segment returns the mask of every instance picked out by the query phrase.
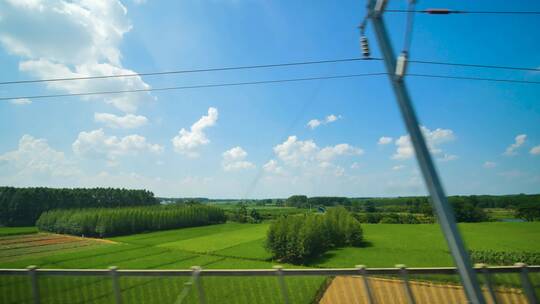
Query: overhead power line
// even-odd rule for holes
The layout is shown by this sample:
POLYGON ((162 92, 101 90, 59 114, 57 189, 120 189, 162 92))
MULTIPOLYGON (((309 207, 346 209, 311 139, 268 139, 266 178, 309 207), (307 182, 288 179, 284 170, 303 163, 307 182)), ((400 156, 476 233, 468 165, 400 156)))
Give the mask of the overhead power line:
POLYGON ((246 85, 271 84, 276 83, 297 82, 330 79, 338 79, 359 77, 384 75, 387 73, 381 72, 379 73, 374 73, 354 74, 330 76, 284 79, 259 81, 243 82, 229 83, 207 84, 201 85, 179 86, 157 88, 135 89, 128 90, 108 91, 90 92, 72 93, 60 94, 44 95, 24 96, 0 97, 0 100, 27 99, 40 99, 61 97, 78 96, 103 95, 114 94, 143 92, 181 90, 188 89, 213 88, 218 87, 243 86, 246 85))
MULTIPOLYGON (((339 79, 360 77, 385 75, 388 73, 382 72, 376 73, 350 74, 343 75, 298 78, 244 82, 224 83, 210 84, 183 86, 164 87, 160 88, 134 89, 128 90, 106 91, 72 93, 45 95, 22 96, 0 97, 0 101, 6 100, 23 99, 40 99, 66 97, 79 96, 106 95, 112 94, 133 93, 143 92, 164 91, 209 88, 238 86, 281 83, 320 80, 339 79)), ((446 79, 469 80, 516 83, 529 84, 540 84, 540 81, 535 81, 493 78, 471 77, 454 76, 446 75, 424 74, 408 74, 406 75, 416 77, 439 78, 446 79)))
POLYGON ((493 69, 519 70, 520 71, 535 71, 540 72, 540 68, 522 67, 511 66, 489 65, 475 64, 457 63, 443 62, 433 61, 413 60, 409 60, 410 63, 426 64, 435 65, 455 66, 466 67, 482 68, 493 69))
POLYGON ((480 77, 457 76, 444 75, 422 74, 409 73, 406 75, 411 76, 417 77, 436 78, 450 79, 463 80, 471 80, 482 81, 499 82, 518 83, 527 84, 540 84, 540 81, 519 80, 509 79, 488 78, 480 77))
MULTIPOLYGON (((292 66, 309 65, 329 63, 351 62, 360 61, 379 61, 383 59, 371 57, 369 58, 359 57, 347 58, 324 60, 314 61, 307 61, 283 63, 258 65, 240 66, 223 67, 183 70, 161 71, 142 73, 108 75, 94 76, 87 76, 63 78, 51 78, 31 80, 26 80, 8 81, 0 82, 0 85, 22 84, 67 81, 86 80, 143 76, 151 76, 175 74, 181 74, 207 72, 250 69, 281 67, 292 66)), ((509 66, 491 65, 456 63, 435 61, 417 60, 409 60, 410 63, 450 66, 472 67, 477 68, 514 70, 521 71, 536 71, 540 72, 540 68, 525 67, 509 66)))
POLYGON ((436 8, 429 8, 431 9, 419 10, 414 10, 404 9, 406 10, 398 9, 393 9, 385 10, 385 12, 394 13, 417 13, 437 15, 460 14, 495 14, 518 15, 540 15, 540 11, 472 11, 454 10, 443 8, 442 9, 436 8))
POLYGON ((234 70, 254 69, 265 68, 282 67, 293 66, 310 65, 332 63, 362 61, 376 61, 383 60, 380 58, 345 58, 341 59, 322 60, 314 61, 306 61, 282 63, 257 65, 236 66, 196 69, 183 70, 161 71, 142 73, 134 73, 110 75, 90 76, 71 77, 61 78, 38 79, 34 80, 26 80, 8 81, 0 82, 0 85, 33 83, 48 82, 66 81, 81 80, 100 79, 113 78, 130 77, 143 76, 151 76, 175 74, 181 74, 205 72, 227 71, 234 70))

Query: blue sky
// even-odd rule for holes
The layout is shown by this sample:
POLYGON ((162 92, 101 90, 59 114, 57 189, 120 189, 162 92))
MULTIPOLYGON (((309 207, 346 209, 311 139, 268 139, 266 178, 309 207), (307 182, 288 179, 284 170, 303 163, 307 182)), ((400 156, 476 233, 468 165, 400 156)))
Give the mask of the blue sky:
MULTIPOLYGON (((105 186, 149 189, 162 196, 197 196, 235 198, 285 197, 292 194, 366 196, 388 196, 425 194, 423 183, 386 76, 103 96, 4 101, 0 103, 0 184, 18 186, 90 187, 105 186)), ((217 67, 360 57, 358 26, 364 14, 364 1, 278 1, 78 1, 0 0, 0 81, 217 67)), ((534 85, 409 77, 407 84, 448 194, 486 194, 539 193, 540 185, 540 86, 534 85)), ((471 15, 430 16, 416 15, 411 53, 411 59, 531 67, 540 67, 540 20, 539 16, 471 15)), ((221 72, 0 86, 1 97, 116 90, 377 72, 383 72, 382 62, 372 61, 221 72)), ((409 72, 540 81, 540 73, 419 65, 411 65, 409 72)), ((438 1, 434 3, 420 1, 417 8, 444 7, 463 10, 493 10, 540 11, 540 3, 529 1, 438 1)), ((385 18, 397 52, 403 43, 405 14, 387 14, 385 18)), ((370 25, 367 29, 373 55, 380 56, 370 25)), ((391 1, 390 8, 404 9, 407 1, 391 1)))

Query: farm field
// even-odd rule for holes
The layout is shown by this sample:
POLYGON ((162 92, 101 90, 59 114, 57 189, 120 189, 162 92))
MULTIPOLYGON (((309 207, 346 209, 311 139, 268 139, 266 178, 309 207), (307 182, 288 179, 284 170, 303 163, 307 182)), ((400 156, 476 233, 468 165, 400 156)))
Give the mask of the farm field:
POLYGON ((28 234, 37 233, 38 231, 36 227, 0 227, 0 237, 12 235, 21 235, 28 234))
MULTIPOLYGON (((29 265, 37 265, 42 268, 104 268, 113 265, 123 269, 185 269, 195 265, 205 268, 270 268, 278 262, 272 262, 270 254, 264 249, 265 234, 269 224, 249 224, 227 223, 218 225, 179 229, 111 238, 104 241, 89 239, 73 238, 75 242, 67 242, 66 236, 51 234, 34 234, 0 237, 0 246, 12 246, 6 251, 17 250, 17 254, 7 254, 5 249, 0 256, 0 268, 23 268, 29 265)), ((363 224, 366 246, 359 248, 342 248, 330 251, 322 257, 308 262, 307 267, 352 267, 358 264, 364 264, 370 267, 391 267, 398 263, 403 263, 409 266, 450 266, 452 262, 438 225, 429 224, 415 225, 393 224, 363 224)), ((540 223, 495 223, 459 224, 470 249, 483 249, 540 252, 540 223)), ((209 290, 208 303, 217 303, 226 296, 234 303, 247 303, 280 302, 276 278, 206 278, 203 285, 209 290), (233 294, 230 290, 239 290, 233 294)), ((128 302, 161 301, 166 293, 172 304, 183 289, 187 278, 131 278, 122 278, 122 289, 126 298, 134 298, 128 302)), ((110 285, 99 278, 70 278, 53 277, 41 279, 50 286, 60 286, 58 291, 49 287, 49 297, 57 297, 60 291, 67 290, 66 303, 73 297, 105 303, 110 300, 110 285)), ((310 278, 287 278, 288 287, 295 299, 294 303, 311 303, 326 279, 322 277, 310 278)), ((11 293, 28 296, 28 293, 16 291, 28 287, 25 281, 19 282, 11 278, 0 278, 0 295, 11 293)), ((185 300, 190 303, 196 300, 195 292, 190 292, 185 300)), ((25 303, 25 299, 16 298, 16 303, 25 303)), ((282 265, 289 268, 300 266, 282 265)))

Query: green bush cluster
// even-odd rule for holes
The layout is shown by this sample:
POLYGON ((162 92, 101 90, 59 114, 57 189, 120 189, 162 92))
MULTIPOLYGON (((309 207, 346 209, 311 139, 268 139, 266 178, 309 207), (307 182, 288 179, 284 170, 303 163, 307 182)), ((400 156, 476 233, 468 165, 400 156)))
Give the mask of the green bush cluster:
POLYGON ((540 265, 540 252, 509 252, 503 251, 481 250, 471 250, 470 253, 471 259, 476 263, 483 263, 491 265, 512 265, 516 263, 524 263, 530 265, 540 265))
POLYGON ((298 263, 305 262, 305 259, 317 256, 332 248, 346 246, 359 246, 362 242, 362 230, 359 222, 343 207, 336 207, 329 210, 324 214, 310 214, 294 216, 281 217, 271 224, 267 234, 266 246, 275 258, 285 262, 298 263))
POLYGON ((394 213, 390 212, 375 212, 371 213, 354 213, 355 218, 362 223, 369 223, 400 224, 427 224, 434 223, 436 219, 432 216, 429 216, 422 214, 394 213))
POLYGON ((43 212, 36 223, 40 230, 58 233, 89 236, 105 237, 138 233, 143 232, 207 225, 226 222, 226 217, 224 211, 216 207, 200 205, 192 206, 159 206, 116 208, 74 209, 60 209, 43 212))

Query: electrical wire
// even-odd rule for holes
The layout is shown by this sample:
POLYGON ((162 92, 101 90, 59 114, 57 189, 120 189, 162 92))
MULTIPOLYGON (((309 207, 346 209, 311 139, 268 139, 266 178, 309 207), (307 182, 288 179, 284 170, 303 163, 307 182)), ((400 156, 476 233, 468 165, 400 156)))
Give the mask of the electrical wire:
POLYGON ((540 81, 517 80, 509 79, 488 78, 478 77, 456 76, 445 75, 423 74, 419 74, 409 73, 406 75, 411 76, 417 77, 438 78, 448 79, 465 80, 487 81, 496 82, 521 83, 524 84, 540 84, 540 81))
POLYGON ((540 15, 540 11, 465 11, 461 10, 439 9, 412 10, 406 9, 407 10, 395 9, 388 9, 384 12, 395 13, 419 13, 436 15, 459 14, 503 14, 512 15, 510 14, 519 15, 540 15))
POLYGON ((236 70, 268 68, 278 67, 295 66, 320 64, 346 62, 363 61, 370 61, 368 60, 379 61, 383 58, 360 58, 348 58, 327 60, 309 61, 282 63, 258 65, 238 66, 224 67, 197 69, 185 70, 162 71, 142 73, 121 74, 113 75, 89 76, 44 79, 28 80, 8 81, 0 82, 0 85, 22 84, 29 83, 35 83, 80 80, 101 79, 126 77, 147 76, 151 76, 175 74, 181 74, 205 72, 227 71, 236 70))
POLYGON ((473 64, 457 63, 443 62, 433 61, 413 60, 409 60, 410 63, 426 64, 437 65, 453 66, 466 67, 485 68, 490 69, 504 69, 508 70, 529 71, 535 71, 540 72, 540 68, 520 67, 511 66, 489 65, 473 64))
MULTIPOLYGON (((40 99, 64 97, 81 96, 102 95, 143 92, 162 91, 208 88, 253 85, 295 82, 319 80, 338 79, 372 76, 386 75, 388 73, 382 72, 376 73, 350 74, 343 75, 327 76, 300 78, 268 80, 245 82, 209 84, 184 86, 179 86, 158 88, 136 89, 128 90, 108 91, 90 92, 72 93, 45 95, 22 96, 0 97, 0 101, 6 100, 25 99, 40 99)), ((500 82, 531 84, 540 84, 540 81, 519 80, 494 78, 473 77, 444 75, 426 74, 408 74, 409 76, 418 77, 441 78, 446 79, 469 80, 500 82)))
POLYGON ((309 81, 325 79, 337 79, 373 76, 386 75, 386 72, 373 73, 353 74, 329 76, 325 76, 301 78, 269 80, 245 82, 229 83, 208 84, 200 85, 180 86, 156 88, 136 89, 126 90, 90 92, 72 93, 45 95, 23 96, 4 97, 0 97, 0 101, 4 100, 25 99, 39 99, 63 97, 80 96, 103 95, 113 94, 132 93, 142 92, 161 91, 192 89, 223 87, 236 86, 251 85, 266 84, 279 83, 294 82, 309 81))
MULTIPOLYGON (((168 71, 141 73, 125 74, 94 76, 86 76, 66 78, 56 78, 29 80, 10 81, 0 82, 0 85, 39 83, 63 81, 88 80, 95 79, 118 78, 124 77, 147 76, 152 76, 174 74, 223 71, 232 70, 252 69, 263 68, 294 66, 317 64, 346 62, 365 61, 381 61, 383 58, 374 58, 356 57, 354 58, 348 58, 312 61, 308 61, 284 63, 246 66, 225 67, 183 70, 168 71)), ((521 71, 535 71, 540 72, 540 68, 508 66, 492 65, 470 64, 420 60, 408 60, 411 63, 452 66, 470 67, 492 69, 501 69, 521 71)))

